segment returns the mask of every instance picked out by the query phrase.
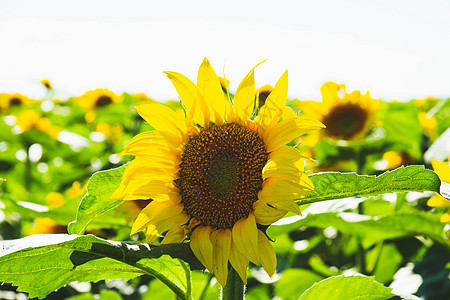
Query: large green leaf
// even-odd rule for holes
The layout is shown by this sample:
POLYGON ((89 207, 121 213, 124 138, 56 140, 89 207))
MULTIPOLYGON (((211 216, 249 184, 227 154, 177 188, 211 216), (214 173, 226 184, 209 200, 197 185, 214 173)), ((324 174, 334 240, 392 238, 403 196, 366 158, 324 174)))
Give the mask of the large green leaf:
POLYGON ((410 236, 425 236, 433 239, 445 245, 448 245, 448 240, 442 237, 444 224, 439 223, 439 215, 431 213, 419 212, 412 214, 402 213, 356 222, 346 217, 357 217, 361 215, 346 213, 331 213, 310 214, 303 218, 290 224, 278 225, 271 225, 267 231, 268 235, 273 238, 285 232, 288 232, 304 226, 322 228, 333 227, 343 233, 354 235, 360 237, 364 247, 368 247, 379 241, 396 238, 410 236))
POLYGON ((302 295, 298 300, 320 300, 322 299, 327 300, 332 299, 349 300, 353 299, 376 300, 380 300, 393 298, 395 295, 391 293, 392 289, 388 288, 377 282, 372 277, 352 276, 347 277, 343 276, 338 276, 334 277, 330 277, 315 284, 304 293, 302 295))
POLYGON ((171 289, 180 299, 190 299, 190 272, 187 265, 183 260, 191 262, 191 267, 202 268, 191 251, 188 244, 151 245, 145 244, 128 244, 100 239, 92 235, 82 236, 57 234, 59 235, 35 235, 16 240, 0 242, 0 282, 7 282, 19 286, 18 290, 29 293, 30 298, 37 297, 42 298, 54 291, 74 281, 80 282, 106 280, 121 278, 127 280, 143 274, 151 275, 159 279, 171 289), (164 255, 169 253, 173 256, 164 255))
POLYGON ((85 231, 89 223, 96 217, 120 205, 124 200, 115 200, 111 199, 112 193, 117 189, 120 184, 123 173, 126 167, 126 164, 118 168, 94 173, 90 179, 87 188, 88 193, 82 199, 78 209, 76 221, 69 224, 68 228, 68 232, 72 234, 83 234, 85 231))
POLYGON ((440 186, 440 180, 438 176, 434 171, 426 169, 424 166, 411 166, 403 167, 403 166, 392 171, 388 171, 378 176, 358 175, 354 173, 349 173, 329 172, 314 174, 309 176, 315 187, 315 191, 311 192, 308 196, 296 200, 297 205, 301 205, 320 201, 338 199, 356 196, 363 196, 376 195, 385 193, 407 191, 419 191, 417 192, 430 191, 439 192, 440 186))

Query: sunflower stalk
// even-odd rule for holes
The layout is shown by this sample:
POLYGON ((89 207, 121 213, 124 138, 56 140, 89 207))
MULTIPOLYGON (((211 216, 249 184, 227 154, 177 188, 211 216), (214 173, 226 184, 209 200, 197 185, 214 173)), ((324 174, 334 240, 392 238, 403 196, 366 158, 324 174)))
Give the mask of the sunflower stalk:
POLYGON ((222 287, 222 295, 221 299, 224 300, 242 300, 244 297, 244 285, 241 279, 236 271, 231 267, 229 270, 225 287, 222 287))

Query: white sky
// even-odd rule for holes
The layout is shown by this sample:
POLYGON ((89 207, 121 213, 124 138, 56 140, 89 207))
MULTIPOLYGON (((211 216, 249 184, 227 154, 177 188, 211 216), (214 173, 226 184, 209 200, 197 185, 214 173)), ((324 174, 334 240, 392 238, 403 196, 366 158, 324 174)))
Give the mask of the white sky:
POLYGON ((302 1, 177 1, 122 1, 0 0, 0 92, 19 92, 32 97, 41 97, 45 94, 39 80, 49 79, 61 97, 78 96, 90 89, 105 87, 117 92, 143 92, 158 100, 177 99, 176 91, 162 72, 166 70, 181 72, 195 81, 198 67, 204 57, 208 57, 216 72, 221 75, 224 68, 233 92, 242 78, 254 65, 265 59, 269 60, 256 69, 257 85, 274 84, 285 69, 289 70, 289 98, 320 100, 320 86, 327 81, 346 83, 348 90, 369 90, 373 97, 389 100, 407 100, 431 96, 450 98, 450 1, 439 0, 417 1, 413 0, 379 1, 346 0, 302 1))

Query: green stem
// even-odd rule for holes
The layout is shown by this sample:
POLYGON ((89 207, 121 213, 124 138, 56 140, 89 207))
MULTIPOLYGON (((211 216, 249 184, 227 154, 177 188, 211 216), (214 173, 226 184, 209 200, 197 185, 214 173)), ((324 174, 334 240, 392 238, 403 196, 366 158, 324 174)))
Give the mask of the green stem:
POLYGON ((224 300, 242 300, 244 296, 244 285, 241 279, 236 271, 232 268, 229 269, 226 286, 222 288, 222 295, 221 299, 224 300))

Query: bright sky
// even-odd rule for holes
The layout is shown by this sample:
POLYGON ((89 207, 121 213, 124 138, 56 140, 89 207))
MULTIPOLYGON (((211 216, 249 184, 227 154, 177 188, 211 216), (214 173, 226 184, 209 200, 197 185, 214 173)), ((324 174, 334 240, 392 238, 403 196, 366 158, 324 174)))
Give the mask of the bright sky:
POLYGON ((162 72, 166 70, 181 72, 195 81, 198 68, 204 57, 208 57, 219 76, 224 72, 231 83, 230 89, 234 91, 245 74, 261 60, 269 59, 256 70, 257 85, 274 84, 285 69, 289 70, 289 98, 320 100, 320 86, 327 81, 345 82, 348 90, 369 90, 373 98, 405 100, 430 96, 450 98, 450 1, 429 0, 425 1, 408 0, 366 1, 359 0, 287 1, 178 1, 145 1, 79 0, 75 1, 41 0, 0 0, 0 92, 19 92, 32 97, 43 97, 44 90, 39 81, 49 79, 61 97, 78 96, 93 88, 109 88, 116 92, 144 92, 149 96, 161 101, 177 98, 176 91, 162 72))

